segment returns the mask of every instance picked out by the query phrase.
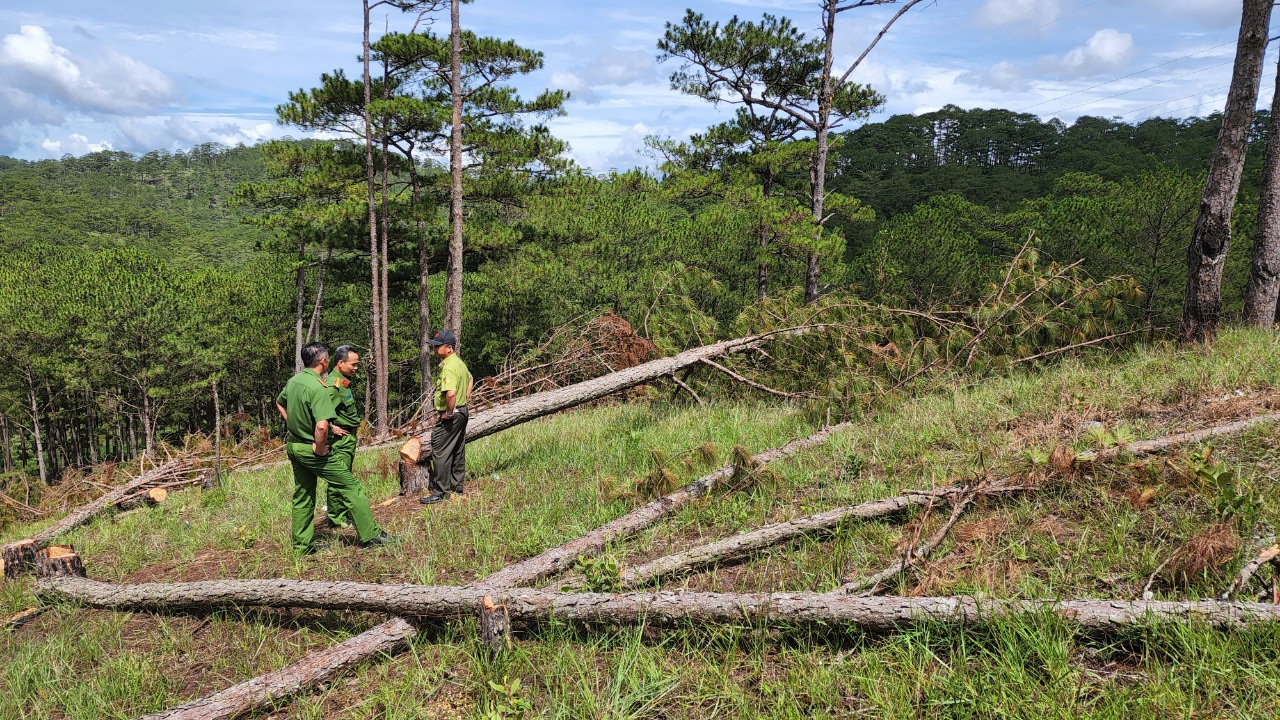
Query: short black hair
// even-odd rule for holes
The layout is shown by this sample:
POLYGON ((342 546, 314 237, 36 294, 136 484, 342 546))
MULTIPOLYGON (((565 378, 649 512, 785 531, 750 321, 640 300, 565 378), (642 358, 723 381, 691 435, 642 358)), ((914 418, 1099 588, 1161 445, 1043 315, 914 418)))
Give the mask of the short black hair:
POLYGON ((350 345, 340 345, 333 352, 333 361, 335 365, 346 361, 350 355, 357 354, 355 348, 350 345))
POLYGON ((330 350, 328 345, 322 342, 310 342, 303 346, 300 353, 304 367, 309 368, 313 368, 317 366, 330 355, 330 350))

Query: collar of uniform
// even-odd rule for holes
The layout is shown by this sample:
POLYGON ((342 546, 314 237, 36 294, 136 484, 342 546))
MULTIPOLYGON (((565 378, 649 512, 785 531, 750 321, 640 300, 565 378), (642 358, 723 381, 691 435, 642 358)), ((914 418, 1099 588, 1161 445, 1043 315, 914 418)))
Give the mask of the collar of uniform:
POLYGON ((309 374, 316 378, 320 381, 321 385, 326 385, 325 379, 322 375, 311 368, 304 368, 302 372, 306 374, 309 374))

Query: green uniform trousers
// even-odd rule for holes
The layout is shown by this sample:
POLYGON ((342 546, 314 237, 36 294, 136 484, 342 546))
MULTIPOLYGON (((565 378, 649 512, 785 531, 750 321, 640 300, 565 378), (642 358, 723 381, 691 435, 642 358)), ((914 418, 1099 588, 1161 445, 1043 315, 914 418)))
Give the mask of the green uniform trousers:
POLYGON ((304 553, 313 549, 315 504, 318 479, 323 479, 343 499, 347 513, 361 542, 367 542, 380 534, 381 530, 373 516, 360 484, 348 467, 346 459, 332 451, 324 457, 315 456, 310 443, 288 443, 286 447, 294 475, 294 487, 292 503, 292 547, 296 553, 304 553))
MULTIPOLYGON (((326 515, 335 526, 346 526, 352 523, 346 500, 336 489, 334 485, 326 483, 326 515)), ((353 472, 354 460, 358 442, 355 432, 353 431, 347 435, 340 437, 330 445, 330 455, 336 459, 342 459, 347 470, 353 472)))

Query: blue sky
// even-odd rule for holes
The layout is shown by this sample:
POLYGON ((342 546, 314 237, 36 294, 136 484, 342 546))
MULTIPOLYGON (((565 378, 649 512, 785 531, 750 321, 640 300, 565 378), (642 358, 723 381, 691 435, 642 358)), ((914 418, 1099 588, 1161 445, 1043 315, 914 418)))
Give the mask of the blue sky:
MULTIPOLYGON (((361 5, 354 0, 213 0, 201 3, 166 0, 6 0, 0 10, 0 154, 37 160, 110 148, 134 152, 183 149, 202 142, 247 143, 301 132, 275 123, 274 107, 292 90, 313 86, 321 73, 342 67, 355 74, 359 66, 361 5)), ((1135 121, 1154 115, 1185 117, 1223 109, 1242 4, 1235 0, 938 0, 920 4, 900 20, 852 77, 875 87, 889 99, 878 120, 894 114, 932 111, 948 103, 966 107, 999 107, 1071 121, 1083 113, 1135 121)), ((546 55, 545 69, 519 83, 528 96, 550 86, 572 91, 566 115, 550 124, 578 162, 598 172, 652 164, 642 151, 645 135, 682 138, 730 115, 732 107, 716 108, 668 89, 673 64, 657 64, 655 44, 667 21, 678 21, 689 6, 713 19, 757 19, 765 12, 789 16, 805 31, 817 31, 817 0, 479 0, 462 8, 464 25, 480 33, 513 39, 546 55)), ((891 7, 858 9, 842 15, 837 36, 837 66, 851 62, 895 9, 891 7)), ((1260 106, 1268 106, 1276 79, 1272 52, 1262 83, 1260 106)), ((375 10, 375 27, 407 28, 407 18, 375 10)))

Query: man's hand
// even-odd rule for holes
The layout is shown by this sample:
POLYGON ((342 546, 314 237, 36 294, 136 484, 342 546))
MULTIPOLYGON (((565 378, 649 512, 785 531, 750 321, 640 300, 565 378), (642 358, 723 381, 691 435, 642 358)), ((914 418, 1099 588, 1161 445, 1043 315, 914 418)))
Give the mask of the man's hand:
POLYGON ((341 437, 349 435, 349 431, 346 430, 341 427, 336 425, 331 425, 330 430, 335 437, 341 437))
POLYGON ((328 455, 329 449, 327 445, 320 445, 314 442, 313 442, 311 446, 314 454, 318 457, 323 457, 328 455))

